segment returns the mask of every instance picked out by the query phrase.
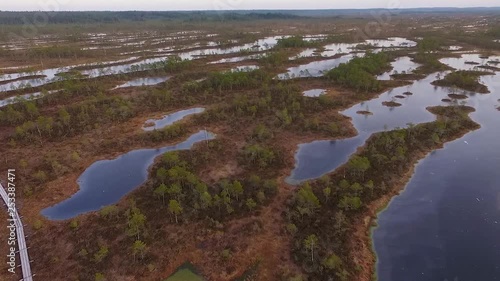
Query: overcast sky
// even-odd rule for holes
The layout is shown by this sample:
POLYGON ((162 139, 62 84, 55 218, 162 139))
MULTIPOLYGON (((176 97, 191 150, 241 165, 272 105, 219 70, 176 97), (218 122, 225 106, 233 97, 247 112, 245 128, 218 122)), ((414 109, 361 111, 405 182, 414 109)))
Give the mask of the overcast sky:
POLYGON ((162 10, 218 10, 222 9, 226 10, 237 9, 334 9, 357 8, 397 8, 432 7, 489 7, 500 6, 500 0, 353 0, 349 1, 343 0, 16 0, 12 1, 8 0, 0 0, 0 10, 40 10, 44 11, 51 10, 162 10))

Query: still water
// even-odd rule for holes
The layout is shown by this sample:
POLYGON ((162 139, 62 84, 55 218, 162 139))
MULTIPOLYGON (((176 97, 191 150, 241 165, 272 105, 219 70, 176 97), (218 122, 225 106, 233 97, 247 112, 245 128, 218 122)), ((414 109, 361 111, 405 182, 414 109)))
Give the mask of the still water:
POLYGON ((320 61, 316 61, 309 63, 289 68, 287 73, 279 74, 278 79, 284 80, 296 78, 301 77, 319 77, 324 75, 327 71, 336 67, 342 63, 346 63, 350 61, 355 55, 349 54, 338 58, 322 60, 320 61))
POLYGON ((144 127, 143 126, 143 130, 147 131, 151 131, 161 129, 183 119, 184 118, 190 115, 201 113, 205 111, 205 109, 203 108, 193 108, 191 109, 183 110, 175 112, 171 114, 166 115, 160 119, 153 119, 147 120, 144 127), (153 126, 147 126, 147 124, 153 124, 153 126))
POLYGON ((446 144, 445 148, 434 152, 419 163, 415 173, 403 193, 393 199, 388 208, 379 215, 377 228, 373 230, 374 247, 378 257, 377 272, 379 279, 384 281, 415 280, 463 281, 472 280, 500 280, 500 132, 498 124, 500 112, 494 109, 493 102, 500 97, 500 77, 496 76, 482 78, 492 93, 487 95, 482 95, 475 102, 476 112, 471 114, 472 118, 482 126, 479 130, 470 133, 458 140, 446 144))
MULTIPOLYGON (((181 59, 190 60, 211 55, 219 55, 236 53, 244 51, 253 52, 260 52, 269 50, 276 46, 279 39, 289 37, 287 36, 271 36, 243 45, 226 48, 209 48, 198 50, 176 52, 170 48, 166 49, 164 54, 142 60, 136 56, 118 60, 99 63, 94 63, 47 69, 39 71, 14 73, 10 74, 0 75, 0 82, 4 82, 0 87, 0 92, 46 85, 63 79, 59 74, 68 72, 76 68, 87 67, 91 67, 91 69, 79 71, 82 75, 88 78, 94 78, 108 75, 123 74, 135 72, 155 67, 155 64, 174 56, 179 56, 181 59), (38 75, 43 76, 38 78, 29 78, 34 75, 38 75)), ((380 49, 390 47, 409 47, 414 46, 414 42, 403 38, 390 38, 386 40, 367 40, 365 43, 371 44, 380 49)), ((339 54, 347 54, 353 51, 357 44, 351 44, 337 43, 324 46, 327 50, 320 55, 327 57, 339 54)), ((322 76, 314 69, 321 68, 320 71, 328 70, 336 66, 336 61, 328 61, 313 63, 309 66, 300 66, 297 72, 305 71, 307 68, 311 67, 312 76, 322 76)), ((256 54, 255 57, 247 57, 235 58, 236 61, 248 59, 254 59, 261 56, 256 54)), ((313 55, 314 51, 306 51, 305 56, 313 55)), ((222 60, 215 63, 231 62, 222 60)))
POLYGON ((0 108, 8 105, 17 103, 25 101, 32 101, 43 97, 47 95, 55 93, 60 92, 60 90, 51 90, 53 91, 48 91, 44 93, 42 92, 31 93, 7 98, 2 100, 0 100, 0 108))
POLYGON ((170 79, 170 77, 148 77, 144 78, 140 78, 129 81, 123 84, 116 87, 115 89, 118 88, 134 87, 139 86, 147 86, 156 85, 164 82, 170 79))
MULTIPOLYGON (((377 228, 373 229, 374 249, 378 257, 377 270, 378 281, 447 280, 500 280, 500 134, 499 125, 500 113, 495 107, 500 96, 500 75, 482 77, 480 81, 489 87, 491 94, 477 94, 463 91, 469 97, 465 102, 477 110, 471 114, 472 119, 480 124, 481 128, 457 140, 446 144, 444 148, 433 152, 419 163, 415 173, 402 194, 394 198, 386 209, 379 215, 377 228)), ((447 104, 440 100, 446 98, 451 90, 429 84, 438 78, 438 74, 433 74, 408 86, 393 89, 372 100, 358 104, 342 113, 352 118, 359 135, 354 138, 336 141, 318 141, 301 145, 296 155, 296 168, 286 181, 296 184, 308 179, 313 179, 332 171, 345 162, 372 133, 406 126, 410 122, 415 124, 432 121, 436 118, 424 108, 430 106, 447 104), (380 104, 408 91, 414 94, 397 100, 403 106, 396 108, 387 108, 380 104), (371 111, 373 115, 360 115, 356 112, 362 110, 371 111)), ((467 61, 472 59, 482 64, 488 63, 485 59, 480 60, 478 55, 466 55, 460 59, 444 59, 440 61, 458 69, 469 69, 467 61)), ((441 77, 447 73, 439 73, 441 77)))
POLYGON ((312 90, 307 90, 303 92, 303 95, 307 97, 318 97, 325 94, 326 92, 326 90, 324 89, 310 89, 312 90))
POLYGON ((117 203, 125 195, 145 182, 148 175, 148 169, 153 163, 155 158, 169 151, 188 150, 196 143, 213 138, 215 136, 205 131, 201 131, 189 137, 186 141, 176 145, 155 149, 141 149, 132 151, 122 155, 112 160, 107 160, 97 161, 84 171, 78 180, 79 187, 79 191, 69 198, 53 206, 43 210, 42 214, 49 219, 54 220, 63 220, 73 218, 81 214, 93 211, 97 211, 103 207, 117 203))
POLYGON ((391 75, 396 74, 410 74, 420 66, 420 64, 414 63, 411 59, 410 57, 400 57, 395 60, 395 61, 391 63, 392 69, 392 70, 385 73, 377 77, 378 80, 389 80, 391 79, 391 75))

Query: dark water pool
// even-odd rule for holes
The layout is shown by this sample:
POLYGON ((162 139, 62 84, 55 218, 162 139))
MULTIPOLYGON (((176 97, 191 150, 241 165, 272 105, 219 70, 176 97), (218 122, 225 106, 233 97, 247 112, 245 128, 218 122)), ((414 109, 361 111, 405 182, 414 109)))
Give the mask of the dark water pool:
MULTIPOLYGON (((317 178, 334 170, 347 161, 351 154, 355 152, 358 147, 363 145, 367 138, 373 133, 405 126, 410 123, 416 124, 435 120, 435 116, 426 110, 426 107, 436 105, 445 105, 442 101, 450 92, 449 88, 437 87, 429 84, 436 79, 436 74, 432 74, 424 79, 414 82, 413 85, 396 88, 382 94, 377 98, 356 105, 341 113, 352 118, 353 123, 359 134, 353 138, 335 141, 317 141, 300 145, 296 157, 296 165, 287 181, 291 183, 299 183, 306 180, 317 178), (381 102, 395 100, 403 105, 396 108, 385 107, 381 102), (360 111, 370 111, 374 115, 363 115, 356 113, 360 111), (404 96, 405 98, 396 100, 395 96, 404 96), (414 95, 403 95, 407 92, 412 92, 414 95)), ((470 95, 470 99, 466 102, 473 104, 473 100, 479 95, 470 95)))
POLYGON ((413 280, 465 281, 470 280, 500 280, 500 114, 492 105, 500 95, 500 79, 497 75, 481 79, 489 86, 492 93, 488 95, 481 95, 475 105, 477 112, 472 114, 472 119, 481 124, 482 128, 446 145, 444 149, 436 151, 420 162, 411 180, 402 194, 394 198, 386 210, 379 215, 378 227, 373 230, 374 248, 378 257, 377 272, 378 280, 388 281, 413 280))
POLYGON ((43 210, 42 214, 49 219, 54 220, 63 220, 73 218, 81 214, 98 210, 105 206, 111 205, 116 203, 124 196, 131 191, 145 182, 148 175, 148 169, 154 161, 155 158, 162 154, 170 151, 185 150, 190 149, 195 143, 214 138, 213 135, 205 131, 201 131, 193 135, 183 142, 173 146, 169 146, 157 149, 145 149, 135 150, 122 155, 115 159, 98 161, 93 164, 82 174, 78 180, 80 190, 71 197, 64 201, 53 206, 43 210))
MULTIPOLYGON (((403 193, 392 200, 387 209, 380 213, 377 228, 373 229, 374 249, 378 257, 377 270, 378 281, 407 281, 422 280, 437 281, 500 280, 500 113, 496 108, 500 94, 500 75, 492 76, 483 76, 480 81, 489 87, 491 94, 479 94, 464 92, 468 97, 465 102, 477 110, 470 116, 483 127, 457 140, 446 144, 444 148, 433 152, 419 163, 415 173, 403 193)), ((393 89, 372 100, 354 106, 342 113, 352 118, 355 127, 359 133, 357 137, 340 141, 320 141, 301 145, 296 156, 296 167, 287 181, 296 183, 315 178, 332 171, 347 160, 352 153, 373 133, 398 127, 405 127, 410 122, 415 124, 435 120, 434 116, 424 109, 429 106, 448 104, 440 101, 450 93, 451 89, 433 86, 429 83, 437 79, 437 74, 433 74, 408 86, 393 89), (380 103, 395 100, 403 105, 397 108, 387 108, 380 103), (368 116, 356 114, 360 110, 373 112, 368 116), (412 92, 401 99, 394 98, 406 92, 412 92)), ((440 60, 458 69, 471 69, 464 61, 478 59, 477 55, 468 55, 460 59, 440 60)))

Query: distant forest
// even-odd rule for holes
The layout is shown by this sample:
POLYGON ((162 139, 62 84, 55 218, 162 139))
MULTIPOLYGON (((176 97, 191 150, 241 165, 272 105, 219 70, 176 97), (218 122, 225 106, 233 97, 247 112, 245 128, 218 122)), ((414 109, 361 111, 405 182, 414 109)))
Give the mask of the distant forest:
POLYGON ((130 11, 118 12, 104 11, 102 12, 0 12, 0 24, 11 25, 16 25, 41 21, 45 23, 58 24, 103 23, 112 23, 130 21, 166 20, 187 21, 240 21, 251 20, 274 19, 286 19, 301 18, 301 16, 275 12, 251 12, 243 13, 239 12, 215 11, 189 11, 185 12, 165 11, 130 11), (45 14, 42 19, 41 13, 45 14))
MULTIPOLYGON (((44 23, 59 24, 112 23, 121 22, 158 20, 185 21, 239 21, 277 19, 289 19, 323 17, 349 17, 370 16, 373 11, 387 11, 383 9, 331 9, 329 10, 239 10, 229 11, 225 10, 213 11, 109 11, 53 12, 18 12, 0 11, 0 25, 16 25, 43 21, 44 23)), ((493 14, 498 15, 500 12, 500 7, 495 7, 491 8, 424 8, 389 10, 401 14, 443 14, 470 13, 493 14)))

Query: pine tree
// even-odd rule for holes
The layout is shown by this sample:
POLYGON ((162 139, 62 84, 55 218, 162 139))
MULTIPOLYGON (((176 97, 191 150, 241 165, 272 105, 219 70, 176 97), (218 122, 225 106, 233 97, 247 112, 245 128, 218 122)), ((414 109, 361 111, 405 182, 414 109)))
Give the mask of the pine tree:
POLYGON ((183 210, 180 204, 177 200, 170 200, 169 205, 169 209, 170 213, 174 215, 176 223, 178 223, 178 215, 180 215, 181 214, 183 210))

